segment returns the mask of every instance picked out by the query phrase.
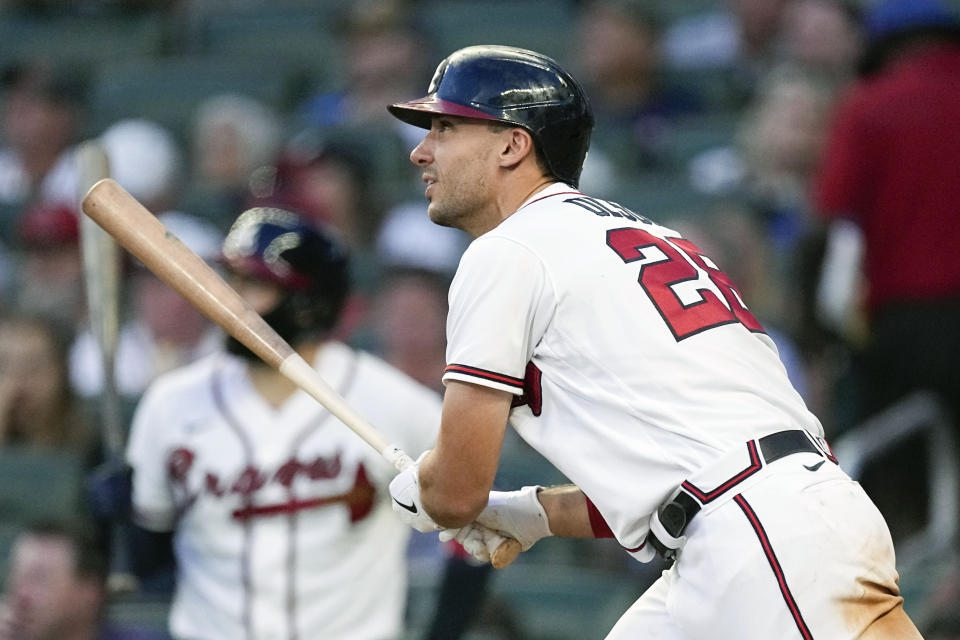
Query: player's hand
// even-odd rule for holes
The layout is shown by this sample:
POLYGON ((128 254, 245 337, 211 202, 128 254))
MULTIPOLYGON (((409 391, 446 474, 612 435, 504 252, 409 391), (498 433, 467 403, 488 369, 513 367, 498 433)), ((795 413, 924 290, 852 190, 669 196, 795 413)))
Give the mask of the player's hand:
POLYGON ((523 551, 527 551, 540 539, 554 535, 550 530, 547 515, 537 496, 540 486, 526 486, 519 490, 506 492, 490 491, 487 505, 476 519, 476 523, 519 542, 523 551))
POLYGON ((418 475, 420 463, 426 454, 424 453, 411 465, 394 477, 389 486, 392 502, 392 507, 403 522, 420 532, 429 532, 441 529, 430 517, 423 508, 420 496, 418 475))
POLYGON ((460 528, 440 530, 439 539, 443 543, 455 539, 469 554, 482 563, 489 563, 493 554, 499 545, 507 539, 485 526, 475 522, 460 528))

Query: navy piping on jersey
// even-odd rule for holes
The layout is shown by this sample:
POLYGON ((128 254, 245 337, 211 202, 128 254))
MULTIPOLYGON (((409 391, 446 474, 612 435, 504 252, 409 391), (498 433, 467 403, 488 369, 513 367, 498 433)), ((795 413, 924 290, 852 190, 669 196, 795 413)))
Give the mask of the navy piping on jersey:
MULTIPOLYGON (((242 620, 246 638, 253 638, 252 619, 252 593, 251 570, 252 552, 251 548, 252 540, 252 520, 248 519, 243 522, 243 540, 241 556, 241 582, 243 586, 242 607, 242 620)), ((240 424, 229 410, 223 396, 222 380, 220 376, 221 371, 216 371, 212 381, 212 392, 217 408, 223 416, 228 426, 235 434, 240 441, 244 452, 245 468, 249 468, 253 462, 253 447, 247 435, 240 426, 240 424)), ((250 494, 246 494, 243 497, 245 509, 250 507, 250 494)))
MULTIPOLYGON (((288 626, 290 633, 290 640, 296 640, 298 636, 296 621, 297 599, 296 580, 297 554, 296 539, 299 510, 294 510, 288 514, 287 592, 287 606, 288 626)), ((331 412, 321 407, 322 413, 319 418, 311 422, 294 440, 290 453, 292 458, 308 437, 312 434, 332 416, 331 412)), ((351 352, 352 360, 349 368, 337 389, 342 397, 346 397, 356 378, 359 360, 355 352, 351 352)), ((287 490, 288 498, 291 502, 296 500, 292 483, 287 490)))
POLYGON ((782 596, 792 616, 801 635, 804 640, 813 640, 813 636, 806 624, 786 581, 786 577, 773 549, 772 545, 756 513, 746 500, 741 493, 732 498, 744 513, 757 536, 776 579, 782 596))
POLYGON ((444 373, 457 373, 471 376, 486 380, 504 384, 522 392, 524 388, 524 379, 513 377, 479 368, 461 364, 451 364, 445 367, 444 373))

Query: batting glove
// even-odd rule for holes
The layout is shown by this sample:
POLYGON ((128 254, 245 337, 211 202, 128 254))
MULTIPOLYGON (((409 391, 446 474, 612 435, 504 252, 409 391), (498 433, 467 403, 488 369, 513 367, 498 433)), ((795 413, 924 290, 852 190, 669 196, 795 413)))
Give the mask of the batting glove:
POLYGON ((455 539, 469 554, 482 563, 490 563, 493 552, 505 541, 504 537, 494 531, 475 522, 461 528, 453 529, 445 529, 439 532, 439 538, 441 542, 447 542, 455 539))
POLYGON ((393 509, 404 523, 421 532, 432 532, 442 528, 433 521, 423 508, 420 496, 418 476, 420 464, 427 452, 424 452, 413 464, 395 476, 389 486, 393 509))
POLYGON ((490 491, 487 505, 475 521, 487 528, 518 541, 521 545, 522 550, 526 551, 542 538, 554 535, 550 530, 547 515, 537 496, 540 486, 525 486, 519 490, 506 492, 490 491))

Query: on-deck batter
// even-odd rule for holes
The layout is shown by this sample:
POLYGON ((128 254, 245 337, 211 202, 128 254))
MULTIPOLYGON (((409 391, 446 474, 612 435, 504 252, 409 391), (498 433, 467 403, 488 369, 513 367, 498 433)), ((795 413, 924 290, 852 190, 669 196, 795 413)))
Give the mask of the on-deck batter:
MULTIPOLYGON (((170 624, 175 638, 212 640, 336 638, 340 640, 388 640, 400 636, 406 600, 406 548, 410 530, 392 515, 386 488, 394 470, 373 449, 317 403, 230 338, 231 354, 217 354, 157 379, 137 408, 127 454, 133 470, 133 500, 136 522, 155 531, 174 530, 178 577, 170 624)), ((275 209, 251 209, 237 220, 224 242, 225 262, 241 295, 355 408, 408 453, 424 451, 433 442, 439 422, 440 397, 385 363, 327 338, 347 294, 347 258, 342 245, 325 231, 308 226, 291 213, 275 209)))
POLYGON ((516 538, 527 548, 545 535, 612 536, 639 560, 651 560, 656 549, 676 563, 623 616, 607 638, 732 638, 743 639, 920 637, 901 607, 891 539, 884 520, 862 490, 840 468, 823 438, 823 429, 790 384, 775 347, 724 272, 688 240, 622 206, 580 193, 576 187, 594 119, 577 82, 548 57, 512 47, 478 46, 456 51, 440 64, 425 98, 389 107, 397 118, 430 130, 410 156, 423 173, 431 220, 474 235, 451 286, 443 421, 435 448, 391 483, 395 511, 419 530, 448 527, 480 558, 487 557, 485 526, 516 538), (508 416, 516 430, 576 485, 489 493, 508 416))

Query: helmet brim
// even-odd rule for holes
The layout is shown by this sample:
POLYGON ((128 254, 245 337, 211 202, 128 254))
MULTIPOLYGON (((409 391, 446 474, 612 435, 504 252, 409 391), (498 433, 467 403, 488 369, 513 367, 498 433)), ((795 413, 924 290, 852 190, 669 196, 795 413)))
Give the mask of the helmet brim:
POLYGON ((430 129, 432 120, 437 115, 447 115, 493 121, 504 121, 480 110, 432 96, 428 96, 421 99, 393 104, 387 107, 391 114, 402 121, 423 129, 430 129))

